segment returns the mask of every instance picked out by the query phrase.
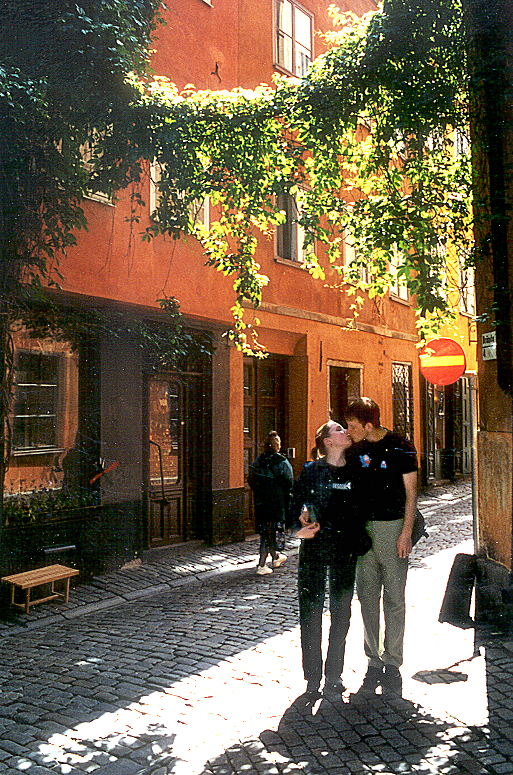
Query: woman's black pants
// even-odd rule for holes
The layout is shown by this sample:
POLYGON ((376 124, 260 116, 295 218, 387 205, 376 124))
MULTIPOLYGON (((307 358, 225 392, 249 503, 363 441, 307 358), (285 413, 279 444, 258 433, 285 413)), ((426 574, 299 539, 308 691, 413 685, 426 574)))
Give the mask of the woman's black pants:
POLYGON ((302 654, 304 677, 309 684, 319 685, 323 675, 321 636, 322 638, 322 618, 327 579, 329 591, 330 625, 328 650, 324 671, 326 682, 335 683, 339 681, 343 669, 346 637, 349 628, 355 577, 356 556, 343 554, 330 537, 320 535, 312 539, 302 540, 299 557, 298 588, 302 654))

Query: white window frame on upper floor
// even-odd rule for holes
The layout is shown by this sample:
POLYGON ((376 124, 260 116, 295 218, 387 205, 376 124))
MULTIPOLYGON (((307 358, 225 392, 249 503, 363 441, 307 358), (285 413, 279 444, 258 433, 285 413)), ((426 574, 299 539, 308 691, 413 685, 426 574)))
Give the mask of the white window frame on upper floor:
POLYGON ((394 244, 391 253, 391 259, 389 263, 389 268, 392 275, 395 275, 395 282, 390 284, 389 293, 391 298, 405 302, 409 302, 409 293, 408 288, 405 282, 400 280, 396 272, 403 262, 402 256, 398 249, 397 245, 394 244))
MULTIPOLYGON (((150 166, 150 177, 149 206, 150 216, 153 220, 157 220, 155 215, 159 202, 159 194, 158 183, 161 177, 162 171, 162 165, 157 162, 152 162, 150 166)), ((203 200, 195 199, 189 206, 189 210, 194 220, 195 224, 199 225, 208 230, 210 227, 210 200, 209 196, 205 196, 203 200)))
MULTIPOLYGON (((92 160, 94 153, 94 140, 87 140, 81 147, 81 151, 84 167, 91 173, 93 169, 92 160)), ((112 205, 114 204, 112 198, 103 192, 98 191, 86 195, 86 198, 105 204, 112 205)))
POLYGON ((276 68, 284 72, 299 78, 304 76, 314 57, 313 45, 314 37, 314 15, 295 0, 275 0, 274 7, 274 63, 276 68), (309 30, 305 29, 305 23, 309 30))
POLYGON ((474 267, 466 267, 461 260, 458 263, 459 297, 459 307, 460 313, 469 316, 474 317, 476 313, 475 284, 475 272, 474 267))
MULTIPOLYGON (((352 237, 346 228, 344 229, 343 238, 343 253, 342 258, 343 266, 349 270, 351 266, 358 258, 358 253, 352 237)), ((358 277, 365 283, 369 283, 369 271, 367 267, 359 264, 358 269, 358 277)), ((345 277, 345 281, 349 283, 352 282, 350 278, 345 277)))
POLYGON ((301 206, 297 197, 285 191, 284 193, 277 196, 277 204, 279 208, 286 212, 287 216, 286 222, 277 226, 276 231, 275 249, 276 259, 280 261, 285 261, 295 263, 301 265, 307 260, 309 255, 315 255, 315 247, 311 245, 305 249, 304 245, 305 235, 305 228, 298 222, 301 215, 301 206), (285 233, 288 228, 289 236, 285 240, 285 233), (289 249, 285 249, 285 243, 289 249))

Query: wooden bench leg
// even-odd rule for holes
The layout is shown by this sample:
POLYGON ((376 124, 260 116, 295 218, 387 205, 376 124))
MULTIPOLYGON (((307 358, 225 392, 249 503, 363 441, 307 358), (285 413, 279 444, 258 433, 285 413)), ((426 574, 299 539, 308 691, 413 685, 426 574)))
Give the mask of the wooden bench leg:
POLYGON ((29 613, 30 603, 30 594, 31 588, 28 588, 26 591, 25 610, 26 613, 29 613))
POLYGON ((70 580, 69 576, 66 580, 65 597, 65 603, 68 603, 69 599, 70 580))

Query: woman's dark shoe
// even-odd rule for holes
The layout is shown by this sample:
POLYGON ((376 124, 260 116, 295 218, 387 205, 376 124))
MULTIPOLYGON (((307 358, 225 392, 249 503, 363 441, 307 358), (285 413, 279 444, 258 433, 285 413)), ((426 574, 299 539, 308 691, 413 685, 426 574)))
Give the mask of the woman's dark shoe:
POLYGON ((315 682, 308 682, 306 691, 303 696, 308 700, 314 701, 318 699, 322 696, 319 687, 319 683, 315 682))
POLYGON ((330 701, 335 702, 341 700, 343 692, 346 690, 341 680, 334 682, 326 682, 323 689, 323 696, 330 701))

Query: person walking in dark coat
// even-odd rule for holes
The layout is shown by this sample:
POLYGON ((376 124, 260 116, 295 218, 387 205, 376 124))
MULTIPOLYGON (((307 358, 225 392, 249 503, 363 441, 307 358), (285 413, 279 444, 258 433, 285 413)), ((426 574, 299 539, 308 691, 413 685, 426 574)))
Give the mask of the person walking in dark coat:
POLYGON ((281 440, 276 431, 271 431, 268 435, 265 443, 264 452, 258 456, 251 466, 248 477, 248 483, 253 491, 254 499, 256 529, 260 536, 260 554, 256 572, 259 576, 273 573, 272 569, 280 567, 287 560, 287 555, 278 552, 276 536, 278 528, 284 526, 294 479, 291 465, 284 455, 280 454, 281 440), (265 565, 269 553, 272 559, 272 568, 265 565))
POLYGON ((324 684, 323 695, 330 700, 340 700, 344 688, 341 678, 343 670, 346 638, 350 622, 357 557, 370 548, 370 540, 365 530, 365 523, 358 508, 358 468, 347 463, 345 454, 352 444, 351 438, 339 423, 330 421, 317 430, 315 453, 321 456, 313 462, 306 463, 294 486, 291 510, 293 518, 303 526, 297 535, 302 539, 299 556, 298 587, 302 656, 304 677, 307 682, 306 699, 314 702, 320 695, 320 686, 323 675, 323 664, 321 643, 323 610, 327 578, 329 587, 330 625, 328 650, 324 668, 324 684))

